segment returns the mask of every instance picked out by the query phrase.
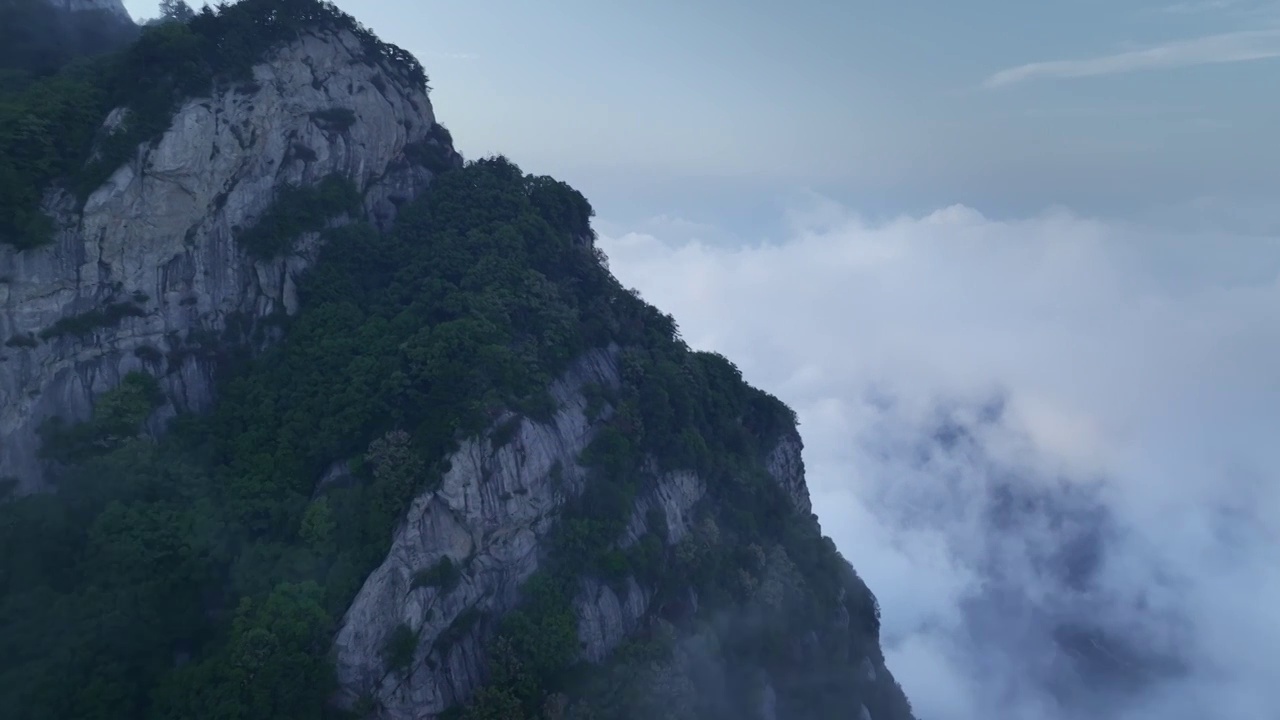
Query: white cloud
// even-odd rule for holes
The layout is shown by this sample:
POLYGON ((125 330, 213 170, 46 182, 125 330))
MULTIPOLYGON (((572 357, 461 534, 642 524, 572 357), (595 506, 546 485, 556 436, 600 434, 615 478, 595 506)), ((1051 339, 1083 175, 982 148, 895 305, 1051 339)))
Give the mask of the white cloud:
POLYGON ((1232 18, 1239 20, 1275 20, 1279 4, 1275 0, 1187 0, 1168 4, 1154 9, 1158 12, 1170 15, 1207 15, 1232 18))
POLYGON ((1173 3, 1159 8, 1163 12, 1174 14, 1194 14, 1227 10, 1241 5, 1242 0, 1188 0, 1188 1, 1173 3))
POLYGON ((884 609, 884 637, 891 664, 923 718, 935 720, 1025 716, 1054 720, 1230 717, 1243 720, 1274 718, 1274 689, 1280 682, 1273 649, 1280 646, 1280 565, 1280 448, 1272 437, 1280 422, 1280 239, 1230 237, 1220 232, 1177 237, 1143 227, 1094 221, 1060 210, 1021 220, 993 220, 961 205, 876 226, 821 198, 792 216, 790 237, 750 248, 633 233, 601 237, 616 275, 677 319, 690 344, 725 353, 755 382, 793 404, 801 418, 811 490, 825 529, 877 593, 884 609), (1189 663, 1189 675, 1144 685, 1135 705, 1087 706, 1084 685, 1068 686, 1066 705, 1052 694, 1062 658, 1048 652, 1048 618, 1094 618, 1107 633, 1156 655, 1166 652, 1189 663), (1044 492, 1071 526, 1099 522, 1107 543, 1089 589, 1076 593, 1042 567, 1065 543, 1061 517, 1031 513, 1013 530, 994 532, 986 508, 1009 477, 1029 492, 1044 492), (948 407, 972 439, 947 449, 935 438, 940 407, 948 407), (995 622, 988 616, 1010 589, 1020 598, 995 622), (995 422, 977 410, 997 396, 1005 402, 995 422))
POLYGON ((1280 57, 1280 29, 1268 29, 1224 33, 1171 42, 1147 48, 1082 59, 1034 62, 1002 70, 989 76, 983 83, 988 88, 1002 87, 1039 78, 1078 78, 1157 70, 1166 70, 1202 65, 1254 61, 1280 57))

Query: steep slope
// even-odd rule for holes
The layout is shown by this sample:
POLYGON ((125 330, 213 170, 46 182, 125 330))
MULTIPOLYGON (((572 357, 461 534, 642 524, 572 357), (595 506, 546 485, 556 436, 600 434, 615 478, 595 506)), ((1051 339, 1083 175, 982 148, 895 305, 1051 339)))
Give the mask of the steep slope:
MULTIPOLYGON (((599 548, 583 548, 565 582, 575 644, 571 654, 588 663, 609 663, 615 651, 630 643, 630 651, 609 674, 578 671, 584 677, 559 697, 573 717, 602 712, 609 717, 848 717, 904 718, 910 715, 877 647, 875 599, 839 562, 827 565, 836 601, 813 619, 781 619, 811 604, 819 590, 808 581, 780 537, 757 537, 745 548, 745 563, 736 557, 728 589, 695 579, 712 565, 703 556, 722 552, 715 495, 703 473, 690 469, 660 471, 650 457, 613 538, 602 534, 599 548), (623 552, 605 573, 584 559, 616 551, 623 552), (736 655, 754 643, 770 643, 787 658, 760 658, 760 649, 736 655)), ((589 388, 623 392, 618 346, 586 354, 551 388, 558 412, 546 423, 516 416, 502 419, 503 436, 471 439, 453 455, 438 488, 415 498, 384 562, 370 576, 347 612, 336 640, 340 701, 350 707, 376 707, 384 718, 429 718, 473 697, 494 674, 493 621, 521 607, 522 589, 550 561, 547 550, 559 542, 557 522, 574 522, 574 503, 591 481, 610 482, 580 462, 616 418, 612 404, 591 405, 589 388), (411 632, 414 650, 390 665, 385 648, 411 632)), ((790 432, 774 440, 771 452, 750 459, 766 468, 779 493, 770 492, 801 533, 817 529, 809 515, 799 437, 790 432)), ((482 694, 490 710, 502 704, 482 694)), ((830 547, 807 550, 831 557, 830 547)))
POLYGON ((0 706, 22 718, 266 719, 367 718, 706 718, 910 720, 910 706, 883 662, 877 600, 821 532, 810 507, 794 413, 779 400, 746 384, 729 359, 688 348, 671 319, 616 282, 594 240, 591 206, 579 192, 549 177, 527 175, 504 157, 461 164, 429 112, 421 71, 316 0, 248 0, 144 35, 129 58, 211 37, 190 59, 236 52, 242 72, 208 76, 213 92, 168 94, 113 111, 86 155, 61 158, 70 175, 44 196, 57 221, 48 239, 39 221, 9 224, 3 322, 12 339, 2 373, 7 467, 37 470, 35 426, 46 416, 84 420, 45 425, 40 448, 52 461, 42 479, 58 492, 27 494, 0 505, 0 706), (172 101, 177 108, 141 146, 138 132, 172 101), (123 147, 129 162, 96 175, 123 147))
MULTIPOLYGON (((145 369, 157 375, 177 410, 208 408, 214 367, 208 352, 199 352, 200 339, 220 336, 235 323, 248 331, 276 315, 296 312, 296 277, 314 259, 315 235, 305 236, 282 252, 255 252, 245 247, 246 229, 261 221, 287 186, 313 186, 332 175, 355 182, 358 199, 334 210, 388 224, 397 204, 418 194, 433 175, 421 161, 424 147, 438 147, 442 158, 454 156, 448 136, 436 125, 425 87, 415 85, 398 66, 369 54, 363 41, 350 30, 317 28, 301 35, 252 68, 252 81, 217 88, 213 95, 185 100, 166 131, 111 174, 82 204, 68 189, 48 192, 44 207, 56 218, 53 243, 20 251, 0 244, 0 337, 4 342, 0 367, 0 477, 15 476, 24 492, 41 485, 38 428, 48 418, 85 419, 95 394, 114 386, 130 371, 145 369)), ((128 122, 128 108, 113 110, 104 128, 128 122)))

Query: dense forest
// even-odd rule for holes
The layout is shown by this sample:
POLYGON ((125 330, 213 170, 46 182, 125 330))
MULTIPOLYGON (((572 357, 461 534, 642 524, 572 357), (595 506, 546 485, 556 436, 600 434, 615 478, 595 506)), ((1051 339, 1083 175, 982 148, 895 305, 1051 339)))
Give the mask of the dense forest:
MULTIPOLYGON (((328 705, 336 684, 330 646, 339 620, 369 572, 381 561, 410 500, 438 483, 461 439, 487 434, 501 443, 501 414, 510 408, 538 422, 556 412, 547 385, 586 350, 620 346, 622 388, 594 388, 593 403, 614 408, 580 462, 591 471, 585 492, 562 512, 539 572, 524 588, 521 608, 503 618, 477 618, 489 639, 490 682, 459 715, 467 720, 643 717, 648 711, 634 672, 670 652, 674 637, 650 634, 626 646, 604 667, 580 666, 571 597, 578 577, 640 578, 669 595, 693 586, 702 600, 690 627, 733 606, 748 595, 771 547, 784 551, 804 581, 804 591, 775 617, 719 627, 726 661, 771 670, 809 718, 847 717, 851 667, 798 668, 785 650, 789 639, 824 629, 823 619, 846 612, 858 633, 874 639, 880 620, 874 598, 808 516, 798 515, 760 463, 764 453, 795 428, 795 415, 779 400, 746 384, 735 366, 720 355, 690 350, 672 320, 615 281, 593 241, 591 205, 576 189, 495 156, 441 174, 385 234, 362 222, 324 231, 324 248, 300 288, 301 312, 283 322, 284 340, 255 356, 246 350, 263 327, 246 317, 180 351, 205 354, 220 364, 220 400, 210 414, 178 416, 161 439, 144 432, 145 420, 165 401, 153 376, 137 372, 99 398, 89 422, 45 427, 43 448, 56 467, 56 493, 10 499, 0 506, 0 704, 7 716, 27 719, 296 720, 346 716, 328 705), (697 532, 676 548, 665 544, 659 527, 626 551, 616 545, 634 501, 662 471, 696 470, 709 484, 697 532), (355 482, 320 487, 317 481, 335 461, 351 461, 355 482)), ((119 147, 148 139, 177 100, 222 82, 244 82, 252 61, 308 24, 355 22, 315 0, 246 1, 197 13, 189 22, 157 24, 110 60, 33 72, 23 88, 0 97, 0 231, 20 245, 39 242, 36 189, 58 180, 89 189, 103 171, 84 164, 103 113, 121 103, 138 114, 119 147)), ((296 228, 285 221, 245 232, 246 251, 285 247, 296 228)), ((368 36, 370 48, 401 64, 408 82, 427 82, 417 62, 368 36)), ((703 717, 742 717, 755 698, 743 690, 703 717)), ((388 668, 407 661, 417 638, 396 637, 386 650, 388 668)), ((886 717, 909 717, 909 710, 885 698, 886 717)), ((453 569, 442 566, 423 582, 449 583, 453 569)), ((345 199, 351 190, 336 180, 321 190, 345 199)), ((157 373, 168 364, 159 349, 147 349, 157 373)))

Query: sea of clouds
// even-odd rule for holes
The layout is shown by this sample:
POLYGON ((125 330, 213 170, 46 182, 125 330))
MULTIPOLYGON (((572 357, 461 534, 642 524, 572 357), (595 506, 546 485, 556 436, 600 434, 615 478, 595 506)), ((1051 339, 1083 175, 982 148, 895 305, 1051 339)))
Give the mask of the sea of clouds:
POLYGON ((791 403, 801 418, 810 488, 822 525, 882 601, 887 660, 923 720, 974 720, 993 717, 1063 720, 1277 719, 1280 708, 1280 241, 1197 228, 1181 234, 1149 225, 1090 219, 1059 209, 1015 220, 993 220, 963 205, 873 224, 826 198, 812 196, 792 209, 785 232, 769 243, 746 246, 725 240, 723 231, 664 218, 630 233, 608 228, 599 240, 617 277, 677 319, 689 345, 730 356, 749 380, 791 403))

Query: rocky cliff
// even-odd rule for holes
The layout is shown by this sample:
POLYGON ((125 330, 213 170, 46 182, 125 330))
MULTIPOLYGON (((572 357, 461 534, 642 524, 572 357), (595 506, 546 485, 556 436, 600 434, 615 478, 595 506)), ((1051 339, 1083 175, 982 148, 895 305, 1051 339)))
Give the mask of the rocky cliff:
MULTIPOLYGON (((0 505, 0 703, 22 717, 250 718, 315 720, 339 706, 358 718, 429 720, 455 711, 467 719, 912 720, 909 704, 883 662, 877 600, 822 533, 811 511, 795 414, 778 399, 748 385, 729 359, 688 348, 671 319, 619 284, 593 241, 591 205, 574 188, 496 157, 463 164, 431 112, 422 68, 317 0, 244 0, 191 22, 154 27, 135 46, 150 69, 149 51, 191 44, 190 62, 258 60, 249 75, 209 73, 216 91, 182 101, 162 134, 140 145, 87 197, 55 185, 45 193, 43 209, 56 221, 51 243, 0 248, 0 471, 31 492, 53 477, 58 493, 29 493, 0 505), (47 437, 61 462, 45 467, 40 428, 53 418, 70 422, 47 437), (159 425, 186 410, 180 430, 162 435, 159 425)), ((136 116, 124 106, 109 112, 93 144, 103 158, 136 116)))
MULTIPOLYGON (((288 255, 266 259, 251 258, 237 243, 238 235, 266 213, 282 188, 289 185, 312 185, 333 174, 354 180, 362 196, 364 212, 383 227, 394 217, 396 206, 420 192, 433 174, 413 159, 412 148, 436 144, 457 162, 446 136, 438 131, 426 89, 405 81, 396 67, 370 59, 357 36, 345 31, 307 32, 253 69, 253 80, 184 103, 159 141, 143 147, 82 205, 69 192, 53 189, 47 195, 46 210, 57 219, 53 244, 20 252, 0 244, 0 417, 0 477, 16 477, 23 492, 41 487, 38 428, 48 418, 84 419, 96 394, 116 385, 129 372, 143 369, 159 376, 176 410, 206 408, 211 400, 213 365, 206 354, 188 351, 202 339, 221 335, 230 322, 254 322, 297 310, 296 279, 315 257, 315 235, 302 239, 288 255)), ((108 118, 104 132, 127 118, 123 108, 108 118)))
MULTIPOLYGON (((417 497, 396 533, 387 559, 370 575, 347 612, 335 642, 341 706, 370 710, 384 720, 426 720, 471 700, 493 674, 487 655, 496 621, 519 606, 522 586, 546 559, 548 540, 567 501, 581 493, 589 478, 579 459, 614 412, 610 405, 593 412, 585 390, 591 387, 620 388, 618 347, 582 356, 550 389, 558 411, 545 423, 514 415, 500 419, 509 436, 471 438, 451 457, 440 487, 417 497), (388 667, 386 648, 397 632, 412 633, 414 652, 398 667, 388 667), (448 583, 439 580, 441 566, 451 568, 448 583)), ((676 587, 632 574, 608 582, 593 576, 580 577, 572 602, 579 660, 594 665, 609 664, 612 653, 637 635, 663 634, 670 655, 644 664, 631 689, 666 717, 691 719, 733 714, 736 706, 728 688, 743 671, 727 662, 723 636, 745 637, 760 619, 793 611, 790 603, 805 593, 806 581, 781 545, 759 548, 745 601, 699 625, 686 623, 680 633, 670 624, 672 592, 685 615, 696 615, 699 601, 693 578, 676 578, 676 587)), ((794 698, 780 710, 779 690, 787 681, 760 667, 751 667, 758 696, 750 702, 753 717, 764 719, 821 717, 832 711, 856 718, 904 719, 902 694, 885 665, 876 638, 843 609, 819 624, 829 635, 820 639, 815 631, 793 638, 799 666, 813 663, 811 682, 838 665, 854 670, 842 678, 845 707, 804 712, 794 698), (836 648, 822 647, 835 637, 836 648)), ((658 532, 669 552, 689 551, 708 501, 708 481, 691 471, 660 472, 651 467, 652 482, 634 500, 624 530, 614 540, 620 549, 634 548, 649 532, 658 532)), ((787 511, 812 522, 799 437, 787 433, 762 462, 792 505, 787 511)))
MULTIPOLYGON (((586 478, 576 460, 593 436, 593 422, 587 415, 582 388, 591 383, 618 384, 616 357, 600 351, 584 358, 551 388, 559 410, 548 424, 519 419, 513 439, 499 447, 487 437, 470 440, 454 455, 440 487, 415 499, 384 563, 370 575, 346 616, 336 641, 339 675, 346 704, 351 705, 364 695, 375 696, 391 718, 415 718, 434 715, 471 696, 488 675, 478 634, 470 631, 444 646, 436 641, 465 614, 501 615, 515 607, 520 586, 538 568, 540 547, 566 498, 580 490, 586 478), (418 649, 407 672, 387 672, 382 652, 389 637, 403 622, 419 637, 418 649), (460 570, 460 578, 451 589, 417 584, 414 579, 446 559, 460 570)), ((619 614, 616 596, 609 618, 602 621, 597 611, 586 617, 588 653, 598 658, 620 639, 617 634, 640 613, 619 614)), ((681 513, 689 509, 673 502, 671 512, 679 529, 681 513)))

